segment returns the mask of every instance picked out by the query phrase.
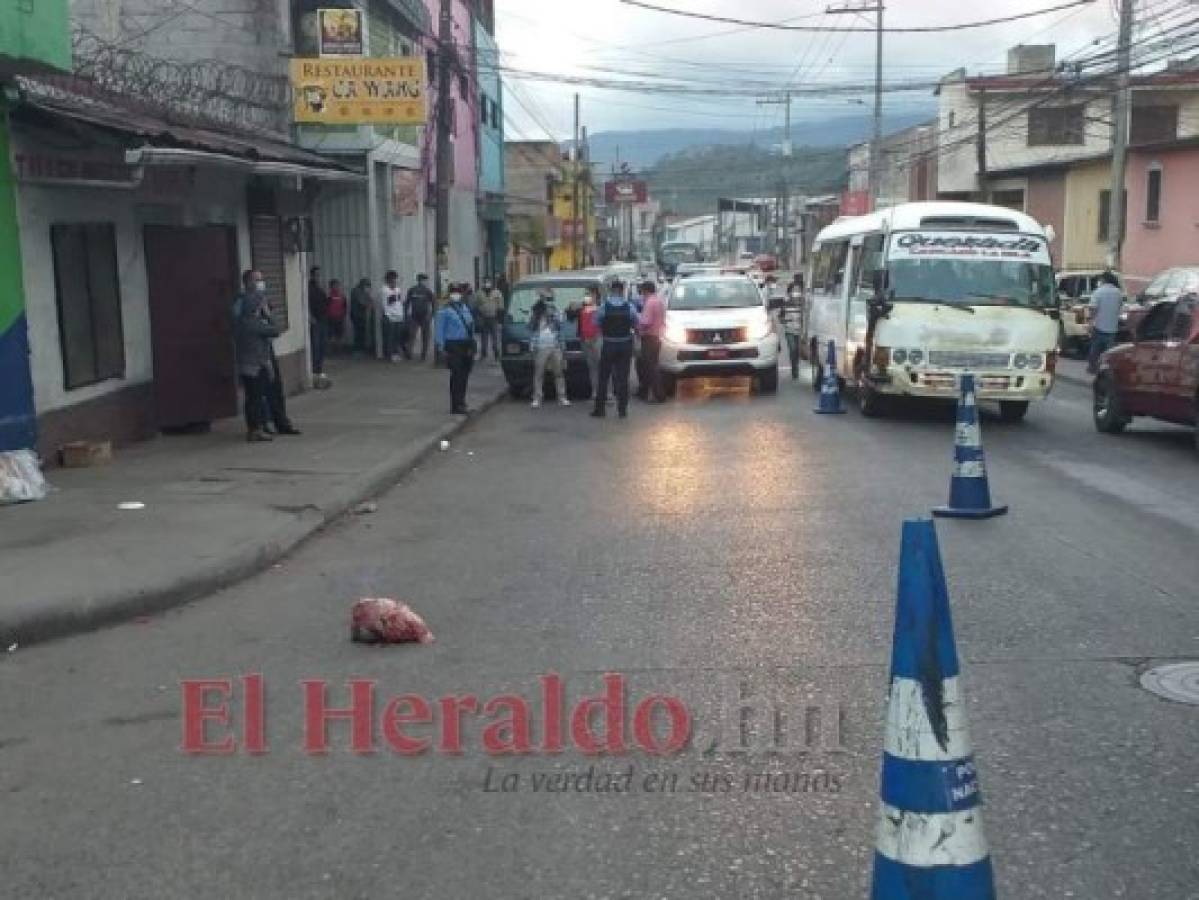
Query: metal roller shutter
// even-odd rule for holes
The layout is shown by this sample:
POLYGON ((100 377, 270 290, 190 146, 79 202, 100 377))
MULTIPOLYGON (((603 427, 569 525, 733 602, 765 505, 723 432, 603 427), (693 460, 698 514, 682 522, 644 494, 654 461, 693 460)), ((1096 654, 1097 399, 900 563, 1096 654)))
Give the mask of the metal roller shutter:
POLYGON ((289 325, 282 238, 282 222, 279 216, 265 215, 254 215, 251 220, 251 249, 254 268, 262 273, 266 282, 269 305, 275 321, 282 332, 288 330, 289 325))

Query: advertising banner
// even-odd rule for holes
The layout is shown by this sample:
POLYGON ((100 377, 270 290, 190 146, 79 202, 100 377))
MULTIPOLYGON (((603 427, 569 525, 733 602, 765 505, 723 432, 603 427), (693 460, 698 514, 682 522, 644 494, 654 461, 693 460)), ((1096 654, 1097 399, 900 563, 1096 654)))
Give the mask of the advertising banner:
POLYGON ((424 57, 400 57, 353 60, 315 59, 293 59, 291 65, 291 77, 294 99, 294 118, 297 123, 337 125, 371 124, 386 125, 424 125, 427 120, 427 83, 424 57))
POLYGON ((917 258, 924 259, 956 260, 965 259, 1015 261, 1050 266, 1049 246, 1042 238, 1017 234, 984 234, 976 233, 919 231, 897 233, 892 238, 889 259, 896 260, 917 258))
POLYGON ((317 13, 319 34, 319 52, 322 57, 360 57, 364 55, 365 49, 364 21, 362 11, 355 9, 319 9, 317 13))

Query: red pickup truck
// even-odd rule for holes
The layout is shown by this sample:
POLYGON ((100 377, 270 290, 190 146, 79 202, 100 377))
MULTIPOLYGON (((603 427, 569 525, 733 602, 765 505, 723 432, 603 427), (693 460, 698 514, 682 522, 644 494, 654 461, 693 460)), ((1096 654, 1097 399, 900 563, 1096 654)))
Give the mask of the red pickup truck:
POLYGON ((1187 294, 1175 300, 1160 302, 1151 306, 1137 325, 1131 342, 1116 346, 1103 355, 1094 385, 1094 423, 1099 432, 1121 433, 1135 416, 1146 416, 1174 423, 1197 426, 1196 445, 1199 449, 1199 314, 1199 294, 1187 294))

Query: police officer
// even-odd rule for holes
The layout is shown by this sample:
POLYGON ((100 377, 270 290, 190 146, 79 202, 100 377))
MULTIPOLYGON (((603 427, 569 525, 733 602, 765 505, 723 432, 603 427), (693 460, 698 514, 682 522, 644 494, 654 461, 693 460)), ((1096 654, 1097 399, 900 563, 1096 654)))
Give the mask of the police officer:
POLYGON ((451 285, 449 299, 437 314, 435 325, 436 343, 438 349, 445 358, 450 371, 451 413, 455 415, 468 415, 470 411, 466 405, 466 392, 476 350, 474 334, 474 321, 470 310, 465 302, 463 284, 451 285))
POLYGON ((609 285, 609 295, 595 313, 595 320, 603 339, 600 357, 598 381, 592 417, 600 418, 605 416, 608 384, 611 379, 616 397, 619 417, 627 418, 630 370, 633 357, 633 339, 639 324, 639 317, 636 309, 626 296, 624 283, 615 279, 609 285))

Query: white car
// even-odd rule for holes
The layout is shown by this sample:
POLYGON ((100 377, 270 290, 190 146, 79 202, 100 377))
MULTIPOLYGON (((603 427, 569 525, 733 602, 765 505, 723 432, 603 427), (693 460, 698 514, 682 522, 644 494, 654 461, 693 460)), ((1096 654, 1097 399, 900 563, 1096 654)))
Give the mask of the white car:
POLYGON ((675 283, 666 299, 665 327, 659 364, 663 386, 667 394, 674 394, 679 378, 721 375, 748 375, 754 377, 760 393, 774 393, 778 388, 779 339, 771 318, 766 297, 753 280, 742 275, 697 274, 675 283))

